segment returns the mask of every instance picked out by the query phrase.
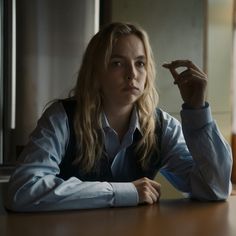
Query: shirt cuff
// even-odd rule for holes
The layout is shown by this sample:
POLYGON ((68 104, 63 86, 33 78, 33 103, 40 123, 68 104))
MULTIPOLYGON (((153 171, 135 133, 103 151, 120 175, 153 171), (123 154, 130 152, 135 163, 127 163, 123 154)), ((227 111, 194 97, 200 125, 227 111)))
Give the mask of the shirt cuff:
POLYGON ((138 195, 137 191, 135 187, 132 183, 110 183, 113 188, 115 196, 115 200, 114 205, 115 207, 124 206, 136 206, 138 203, 138 195))
POLYGON ((210 107, 208 103, 206 103, 206 104, 203 108, 199 109, 185 109, 184 105, 183 108, 181 111, 181 113, 182 125, 190 129, 199 129, 203 127, 207 124, 212 122, 213 121, 210 107))

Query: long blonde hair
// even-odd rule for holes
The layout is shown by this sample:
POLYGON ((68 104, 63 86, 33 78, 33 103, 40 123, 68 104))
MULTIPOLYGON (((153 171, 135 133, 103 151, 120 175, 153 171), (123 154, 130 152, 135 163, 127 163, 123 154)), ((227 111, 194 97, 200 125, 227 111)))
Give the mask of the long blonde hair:
POLYGON ((147 165, 150 154, 157 148, 157 142, 155 132, 156 112, 155 112, 158 102, 158 95, 155 86, 155 80, 156 74, 153 56, 148 37, 145 31, 138 27, 131 24, 123 23, 111 23, 98 32, 90 41, 85 52, 79 72, 76 85, 73 91, 77 102, 74 125, 77 143, 77 155, 74 163, 79 164, 85 172, 89 172, 103 156, 104 145, 102 135, 102 124, 101 120, 102 104, 101 92, 99 90, 98 77, 102 71, 106 70, 108 66, 115 41, 120 37, 124 35, 128 35, 132 34, 137 36, 143 43, 145 49, 147 60, 147 77, 144 92, 137 102, 137 108, 142 135, 141 140, 137 143, 136 150, 141 165, 144 169, 147 165))

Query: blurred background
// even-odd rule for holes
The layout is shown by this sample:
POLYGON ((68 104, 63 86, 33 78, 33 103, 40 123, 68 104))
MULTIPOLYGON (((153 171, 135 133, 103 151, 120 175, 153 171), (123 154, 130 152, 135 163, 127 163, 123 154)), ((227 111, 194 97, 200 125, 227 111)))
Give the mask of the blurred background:
MULTIPOLYGON (((114 21, 123 21, 130 22, 140 25, 148 32, 153 50, 157 69, 157 86, 160 96, 160 107, 178 119, 182 101, 169 73, 160 66, 165 62, 169 62, 176 59, 190 59, 205 71, 208 75, 208 83, 207 100, 211 106, 212 112, 225 138, 232 144, 233 150, 236 145, 236 105, 234 93, 236 89, 235 56, 235 0, 108 0, 0 0, 1 10, 0 25, 1 29, 0 90, 0 173, 7 173, 16 162, 18 154, 26 143, 29 135, 41 115, 46 103, 53 99, 66 97, 75 83, 78 70, 84 50, 91 37, 97 32, 102 25, 114 21)), ((161 176, 157 176, 158 181, 164 184, 164 196, 171 198, 180 195, 163 180, 161 176)), ((235 180, 236 170, 233 171, 233 179, 235 180)))

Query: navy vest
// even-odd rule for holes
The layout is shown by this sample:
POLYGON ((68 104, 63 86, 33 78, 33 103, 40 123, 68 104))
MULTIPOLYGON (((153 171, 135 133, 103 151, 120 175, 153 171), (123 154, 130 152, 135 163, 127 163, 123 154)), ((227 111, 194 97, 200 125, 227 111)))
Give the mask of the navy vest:
POLYGON ((88 173, 85 173, 78 165, 72 164, 76 156, 76 138, 74 130, 73 123, 75 113, 76 105, 76 101, 71 99, 61 100, 61 101, 66 112, 68 118, 70 133, 69 141, 65 155, 62 160, 59 166, 60 170, 59 177, 65 180, 73 176, 78 178, 83 181, 97 181, 120 182, 130 182, 138 179, 143 177, 147 177, 153 179, 157 172, 160 167, 161 158, 160 154, 161 146, 162 120, 162 115, 161 111, 157 108, 156 134, 158 139, 158 146, 157 150, 152 153, 147 169, 143 170, 138 160, 138 157, 135 152, 135 147, 137 143, 141 138, 141 134, 137 130, 134 134, 133 140, 133 144, 126 149, 125 160, 125 164, 123 169, 114 177, 111 170, 111 164, 112 164, 107 155, 104 154, 100 161, 95 165, 96 167, 88 173))

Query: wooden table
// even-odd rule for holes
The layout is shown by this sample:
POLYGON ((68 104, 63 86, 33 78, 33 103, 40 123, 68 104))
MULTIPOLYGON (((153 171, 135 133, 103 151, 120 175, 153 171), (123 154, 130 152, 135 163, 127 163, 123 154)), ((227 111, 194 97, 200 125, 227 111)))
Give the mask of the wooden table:
POLYGON ((216 203, 192 201, 187 199, 167 200, 161 200, 159 204, 142 206, 127 208, 121 208, 89 210, 68 211, 58 212, 34 213, 7 213, 1 204, 0 208, 0 235, 17 236, 60 236, 64 235, 71 236, 84 236, 88 235, 95 236, 139 236, 143 235, 152 236, 186 236, 236 236, 236 196, 232 196, 225 202, 218 202, 216 203))

